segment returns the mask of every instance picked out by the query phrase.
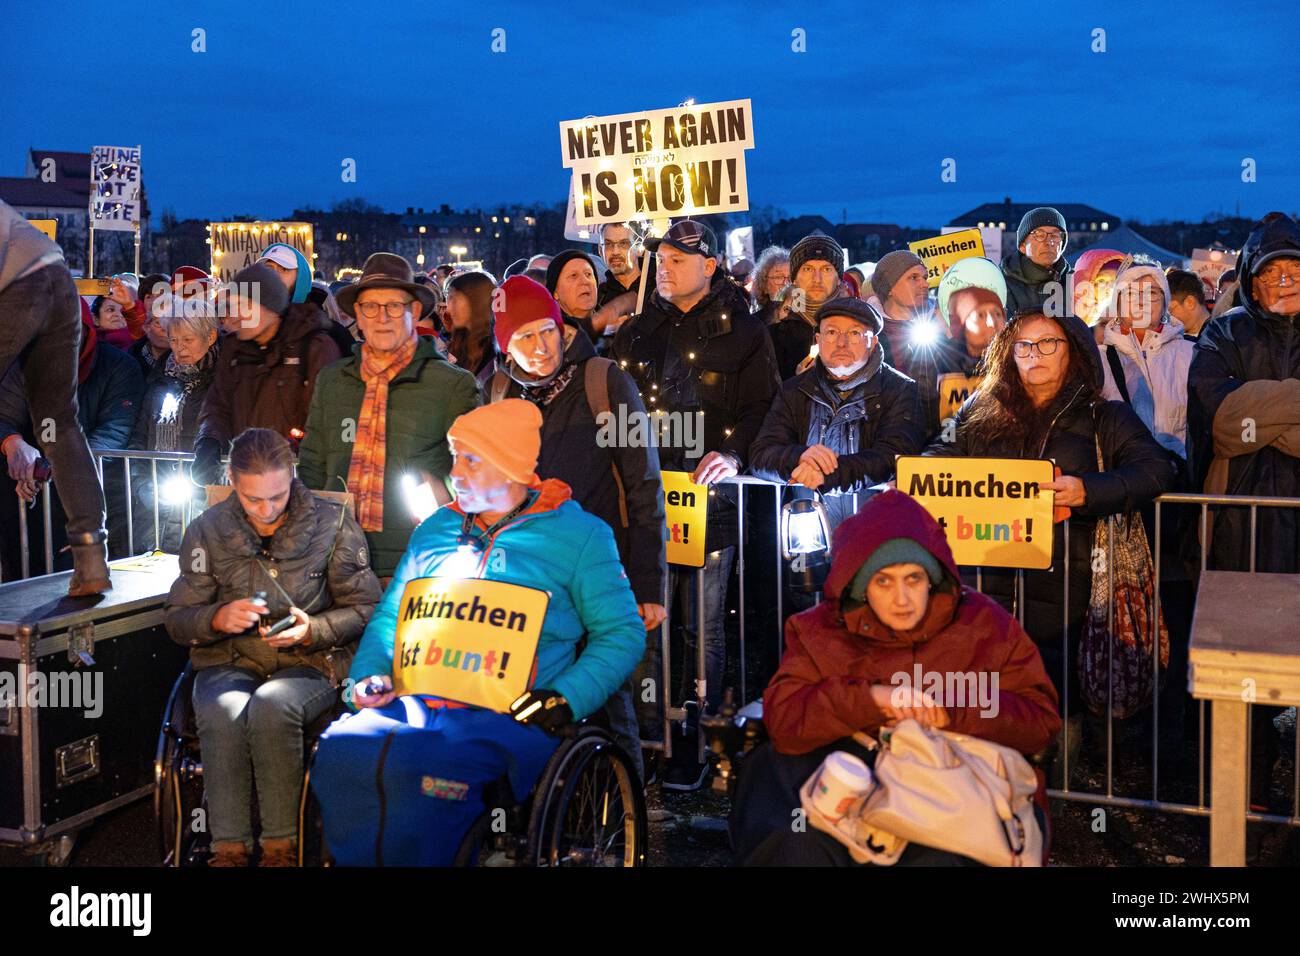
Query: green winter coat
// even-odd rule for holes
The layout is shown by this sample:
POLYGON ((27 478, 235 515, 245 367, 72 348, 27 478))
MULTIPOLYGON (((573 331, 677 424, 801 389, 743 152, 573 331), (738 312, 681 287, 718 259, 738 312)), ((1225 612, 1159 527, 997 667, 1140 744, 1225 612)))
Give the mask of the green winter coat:
MULTIPOLYGON (((481 404, 481 395, 473 375, 445 361, 432 338, 421 337, 411 363, 390 382, 387 408, 384 507, 384 530, 367 533, 374 572, 380 577, 391 577, 417 524, 402 493, 401 477, 423 470, 445 481, 453 463, 445 435, 455 418, 481 404)), ((299 452, 298 477, 311 489, 344 491, 353 451, 355 428, 366 390, 360 372, 360 347, 352 356, 329 365, 318 375, 299 452)))

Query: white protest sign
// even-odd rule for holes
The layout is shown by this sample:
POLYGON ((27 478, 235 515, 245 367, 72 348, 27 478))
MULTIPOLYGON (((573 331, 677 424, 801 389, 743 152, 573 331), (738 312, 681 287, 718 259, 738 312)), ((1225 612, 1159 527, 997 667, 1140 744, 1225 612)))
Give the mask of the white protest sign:
POLYGON ((572 182, 568 191, 564 235, 567 240, 594 243, 598 241, 596 226, 582 226, 577 223, 573 186, 572 182))
POLYGON ((1206 248, 1194 248, 1189 262, 1190 270, 1203 279, 1207 278, 1216 283, 1222 273, 1235 266, 1237 257, 1235 253, 1221 250, 1213 250, 1206 248))
POLYGON ((729 231, 726 236, 727 257, 730 262, 734 263, 746 258, 753 262, 755 258, 753 243, 753 226, 737 227, 729 231))
POLYGON ((95 230, 133 231, 140 218, 140 192, 141 186, 140 147, 94 146, 92 150, 91 165, 93 220, 92 225, 95 230))
POLYGON ((304 222, 260 222, 245 222, 211 223, 209 227, 212 256, 211 275, 221 283, 231 282, 235 274, 256 262, 266 248, 275 243, 283 243, 291 246, 303 254, 309 264, 313 264, 313 226, 304 222))
POLYGON ((750 100, 745 99, 566 121, 559 123, 563 166, 573 171, 572 187, 577 225, 743 211, 749 209, 744 151, 755 147, 750 100))

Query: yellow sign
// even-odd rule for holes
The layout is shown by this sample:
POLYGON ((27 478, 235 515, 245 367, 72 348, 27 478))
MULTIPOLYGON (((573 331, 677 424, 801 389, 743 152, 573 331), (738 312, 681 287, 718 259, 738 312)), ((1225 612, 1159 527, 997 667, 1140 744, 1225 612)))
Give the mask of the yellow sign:
POLYGON ((1050 460, 905 456, 897 459, 897 487, 921 503, 944 529, 957 564, 971 566, 1047 569, 1052 565, 1053 523, 1053 492, 1040 490, 1040 485, 1053 481, 1054 467, 1050 460))
POLYGON ((506 714, 510 704, 527 690, 532 680, 537 648, 549 600, 547 592, 506 582, 475 579, 426 577, 408 581, 399 604, 393 659, 394 689, 401 694, 430 695, 506 714))
POLYGON ((254 263, 271 244, 280 243, 290 245, 303 255, 314 271, 314 236, 312 224, 303 222, 260 222, 245 222, 211 223, 208 228, 212 255, 211 275, 222 284, 232 281, 235 274, 254 263))
POLYGON ((940 426, 946 420, 954 417, 961 406, 982 380, 979 376, 967 375, 960 373, 946 373, 938 376, 938 417, 940 426))
POLYGON ((75 281, 78 293, 83 296, 106 296, 110 294, 112 281, 108 278, 76 278, 75 281))
POLYGON ((55 241, 56 237, 57 219, 32 219, 27 222, 48 236, 50 240, 55 241))
POLYGON ((666 552, 668 563, 699 568, 704 566, 708 499, 708 487, 692 483, 688 472, 663 471, 662 476, 665 498, 665 510, 668 533, 666 552))
POLYGON ((984 256, 983 240, 979 228, 972 228, 909 243, 909 249, 923 260, 927 268, 927 281, 931 288, 937 287, 943 274, 950 266, 964 258, 984 256))

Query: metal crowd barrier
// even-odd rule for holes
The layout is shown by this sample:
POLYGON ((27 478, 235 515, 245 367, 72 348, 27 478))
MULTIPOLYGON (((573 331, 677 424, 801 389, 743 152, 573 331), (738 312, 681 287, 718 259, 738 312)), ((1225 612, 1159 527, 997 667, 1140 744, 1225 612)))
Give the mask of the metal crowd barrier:
MULTIPOLYGON (((1159 643, 1152 637, 1153 691, 1151 705, 1151 784, 1149 797, 1116 793, 1116 746, 1114 713, 1107 713, 1104 786, 1100 791, 1071 788, 1068 721, 1062 734, 1063 786, 1047 792, 1058 799, 1125 808, 1138 808, 1207 817, 1212 812, 1206 801, 1206 702, 1198 701, 1196 802, 1162 798, 1160 768, 1160 684, 1159 643)), ((1211 507, 1248 507, 1250 511, 1249 571, 1255 573, 1259 508, 1300 508, 1300 498, 1189 494, 1165 494, 1154 502, 1153 555, 1157 596, 1168 561, 1163 552, 1164 509, 1171 505, 1199 507, 1198 542, 1200 572, 1207 567, 1206 541, 1211 507)), ((147 462, 153 489, 153 549, 162 545, 161 503, 158 496, 160 463, 174 463, 178 476, 189 481, 194 455, 189 453, 117 450, 93 451, 101 481, 120 461, 125 524, 116 521, 118 531, 124 531, 127 555, 137 553, 132 502, 132 462, 147 462)), ((785 484, 747 476, 725 480, 737 490, 738 544, 734 571, 738 585, 738 636, 740 705, 750 701, 748 675, 748 639, 752 626, 748 620, 746 522, 752 513, 746 504, 754 485, 773 488, 774 528, 779 536, 785 484)), ((645 742, 671 755, 671 725, 685 717, 685 704, 675 707, 671 701, 671 636, 672 613, 660 628, 660 669, 663 729, 663 743, 645 742)), ((701 704, 707 699, 704 568, 695 573, 696 620, 695 701, 701 704)), ((1061 690, 1062 712, 1069 713, 1069 674, 1075 663, 1069 645, 1071 567, 1067 561, 1063 570, 1062 643, 1066 684, 1061 690)), ((1250 812, 1247 820, 1300 826, 1300 736, 1297 732, 1294 759, 1292 815, 1250 812)), ((781 646, 784 632, 784 561, 778 539, 760 560, 772 560, 778 585, 775 595, 776 620, 772 638, 781 646)), ((51 490, 48 482, 39 494, 43 529, 46 574, 55 568, 51 530, 51 490)), ((18 501, 22 577, 31 575, 27 505, 18 501)), ((1035 571, 1015 571, 1016 616, 1024 624, 1025 576, 1035 571)), ((192 517, 192 494, 179 507, 182 532, 192 517)), ((1068 556, 1071 521, 1061 522, 1062 553, 1068 556)), ((984 568, 962 569, 974 572, 976 588, 982 591, 984 568)), ((1108 537, 1113 547, 1113 522, 1108 518, 1108 537)), ((702 733, 698 740, 701 758, 705 747, 702 733)), ((1113 603, 1108 605, 1108 624, 1113 618, 1113 603)), ((1159 618, 1152 618, 1153 633, 1159 626, 1159 618)), ((665 594, 665 607, 671 608, 670 595, 665 594)), ((115 502, 108 502, 108 510, 112 516, 115 502)), ((1138 756, 1126 751, 1121 758, 1138 756)))

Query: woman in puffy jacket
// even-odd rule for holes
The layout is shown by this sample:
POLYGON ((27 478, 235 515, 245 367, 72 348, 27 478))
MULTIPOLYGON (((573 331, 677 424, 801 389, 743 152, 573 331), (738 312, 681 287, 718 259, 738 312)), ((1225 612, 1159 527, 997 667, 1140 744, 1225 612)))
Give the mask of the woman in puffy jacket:
POLYGON ((233 494, 198 517, 184 532, 180 577, 173 583, 165 608, 165 623, 172 640, 189 648, 196 673, 192 698, 205 765, 204 781, 215 866, 247 866, 252 846, 251 793, 255 776, 261 818, 261 866, 295 866, 296 825, 303 777, 302 729, 332 707, 358 641, 380 597, 379 582, 370 568, 364 534, 342 504, 317 497, 293 476, 293 454, 286 439, 267 429, 247 429, 232 443, 229 468, 233 494), (272 636, 265 625, 291 616, 293 624, 272 636), (260 593, 265 595, 263 607, 251 600, 260 593))

